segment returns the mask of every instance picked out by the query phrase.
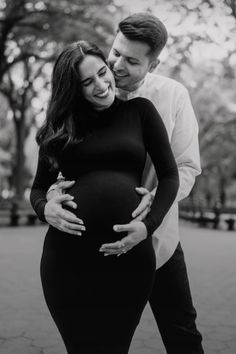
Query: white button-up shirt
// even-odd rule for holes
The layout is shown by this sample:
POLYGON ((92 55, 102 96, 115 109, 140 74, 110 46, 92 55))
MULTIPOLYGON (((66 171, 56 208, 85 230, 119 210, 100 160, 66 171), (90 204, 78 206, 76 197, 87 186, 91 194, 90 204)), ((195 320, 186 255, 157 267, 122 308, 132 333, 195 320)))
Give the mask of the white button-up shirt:
MULTIPOLYGON (((178 244, 179 240, 178 211, 178 202, 189 195, 195 181, 195 177, 201 173, 198 137, 198 124, 192 106, 188 91, 183 85, 175 80, 153 73, 148 73, 145 78, 143 83, 137 90, 130 92, 124 96, 125 92, 120 89, 117 90, 117 96, 124 99, 131 99, 138 96, 144 97, 148 99, 154 104, 160 115, 165 125, 178 168, 180 181, 180 185, 176 200, 173 204, 160 226, 153 234, 153 243, 156 255, 157 264, 157 268, 161 267, 173 254, 178 244)), ((143 175, 143 181, 142 185, 152 191, 158 183, 154 167, 151 162, 150 158, 148 155, 143 175)))

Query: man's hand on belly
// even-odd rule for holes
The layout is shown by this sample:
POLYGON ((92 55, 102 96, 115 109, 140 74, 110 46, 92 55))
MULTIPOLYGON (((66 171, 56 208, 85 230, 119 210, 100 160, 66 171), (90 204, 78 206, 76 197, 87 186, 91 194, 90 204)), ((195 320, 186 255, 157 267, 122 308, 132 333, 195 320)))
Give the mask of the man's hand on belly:
POLYGON ((83 221, 74 214, 68 210, 63 209, 62 206, 63 203, 73 200, 73 197, 67 194, 64 194, 53 198, 46 203, 44 211, 46 221, 51 225, 59 230, 70 234, 82 236, 82 231, 85 231, 85 227, 83 221))
POLYGON ((141 221, 145 219, 150 210, 151 205, 154 197, 153 196, 146 188, 142 187, 138 187, 134 189, 136 190, 136 191, 141 197, 142 195, 142 199, 137 208, 133 211, 132 216, 135 219, 133 220, 141 221))
MULTIPOLYGON (((66 190, 72 187, 75 183, 75 181, 66 181, 64 178, 62 179, 63 178, 59 179, 52 185, 50 187, 47 192, 46 196, 47 200, 48 201, 55 197, 59 196, 66 193, 66 190)), ((76 203, 71 200, 66 200, 63 204, 74 209, 78 208, 77 207, 76 203)))
POLYGON ((99 250, 99 251, 104 253, 104 256, 111 255, 115 255, 119 256, 125 253, 130 250, 141 242, 147 238, 147 230, 145 225, 143 222, 134 220, 135 221, 131 221, 129 224, 119 225, 114 225, 113 229, 114 229, 115 232, 128 232, 128 235, 120 240, 114 243, 111 243, 103 244, 99 250))

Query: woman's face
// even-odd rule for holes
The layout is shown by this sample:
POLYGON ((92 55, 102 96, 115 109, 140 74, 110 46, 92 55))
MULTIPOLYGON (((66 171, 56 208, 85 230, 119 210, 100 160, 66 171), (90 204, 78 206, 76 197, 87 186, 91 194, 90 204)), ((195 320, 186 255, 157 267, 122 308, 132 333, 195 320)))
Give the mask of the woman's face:
POLYGON ((113 75, 111 71, 101 58, 96 56, 90 55, 86 55, 82 61, 79 66, 79 72, 81 80, 82 92, 84 96, 87 101, 91 102, 96 110, 100 110, 108 108, 113 102, 115 97, 115 83, 113 75))

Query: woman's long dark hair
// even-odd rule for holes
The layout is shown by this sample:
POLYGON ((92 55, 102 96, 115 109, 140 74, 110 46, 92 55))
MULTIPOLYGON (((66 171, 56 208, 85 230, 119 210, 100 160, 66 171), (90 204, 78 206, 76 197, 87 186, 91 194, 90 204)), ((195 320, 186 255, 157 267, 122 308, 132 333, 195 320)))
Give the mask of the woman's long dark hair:
POLYGON ((55 162, 55 153, 58 149, 58 147, 64 149, 77 143, 86 135, 86 123, 84 117, 86 103, 81 92, 80 77, 79 78, 78 65, 86 55, 93 55, 99 57, 106 63, 105 57, 102 51, 93 43, 86 41, 79 41, 69 45, 68 47, 64 49, 55 62, 52 75, 52 81, 51 96, 48 107, 45 122, 38 132, 36 138, 37 143, 42 147, 45 153, 51 160, 55 162))

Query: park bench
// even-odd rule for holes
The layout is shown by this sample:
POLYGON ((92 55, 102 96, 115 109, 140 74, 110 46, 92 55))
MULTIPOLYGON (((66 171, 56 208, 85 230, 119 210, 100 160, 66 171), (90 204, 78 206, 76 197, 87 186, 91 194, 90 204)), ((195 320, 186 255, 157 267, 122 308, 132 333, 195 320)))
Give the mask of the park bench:
POLYGON ((219 229, 220 225, 225 224, 227 230, 231 231, 235 230, 236 220, 236 209, 234 208, 211 209, 207 208, 195 208, 194 209, 188 208, 180 208, 179 215, 181 219, 199 224, 199 226, 204 227, 211 227, 215 229, 219 229))
POLYGON ((198 225, 205 227, 209 225, 213 225, 211 226, 215 229, 218 229, 220 220, 219 216, 212 216, 214 217, 207 216, 203 214, 203 215, 198 216, 196 221, 200 224, 198 225))

